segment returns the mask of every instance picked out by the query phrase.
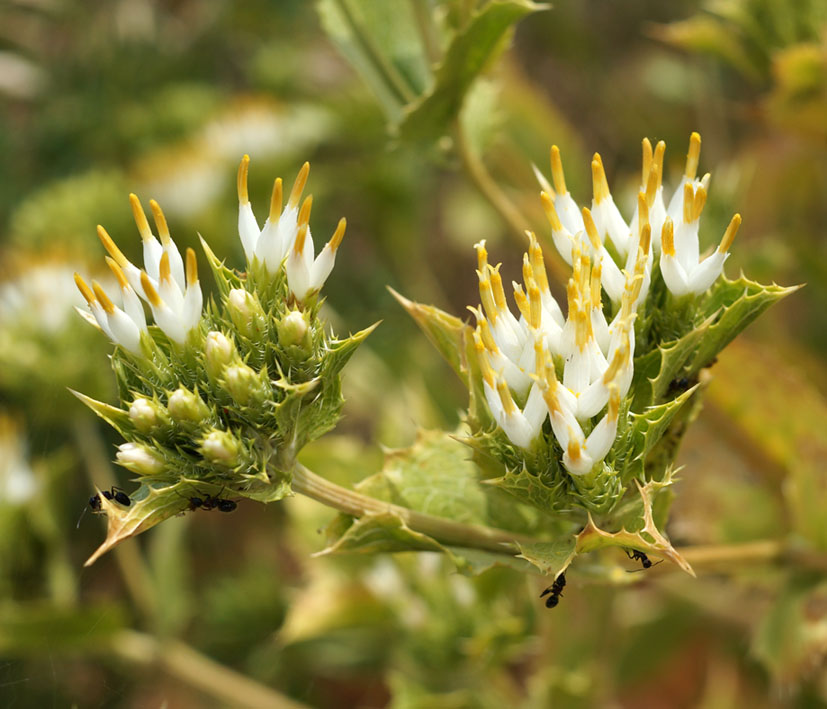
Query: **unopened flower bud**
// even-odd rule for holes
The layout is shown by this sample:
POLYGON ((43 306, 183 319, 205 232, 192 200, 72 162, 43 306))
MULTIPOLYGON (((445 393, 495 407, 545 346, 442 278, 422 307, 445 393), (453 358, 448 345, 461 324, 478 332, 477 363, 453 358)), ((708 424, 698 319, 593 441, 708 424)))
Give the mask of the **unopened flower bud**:
POLYGON ((168 411, 173 420, 179 423, 199 423, 209 416, 210 411, 199 395, 184 388, 179 388, 170 395, 168 402, 168 411))
POLYGON ((117 463, 131 471, 141 475, 156 475, 161 473, 165 468, 164 462, 158 454, 147 446, 133 443, 126 443, 119 446, 116 456, 117 463))
POLYGON ((231 433, 224 431, 211 431, 203 440, 201 444, 200 451, 206 460, 214 464, 222 465, 228 467, 233 467, 239 463, 241 450, 241 446, 239 442, 231 433))
POLYGON ((221 374, 223 369, 227 365, 235 358, 236 354, 235 346, 223 333, 216 331, 212 331, 207 334, 205 349, 206 368, 209 375, 214 378, 218 378, 221 374))
POLYGON ((227 299, 227 309, 234 325, 240 334, 250 340, 257 340, 261 338, 266 328, 266 316, 260 304, 254 295, 243 289, 238 288, 231 290, 227 299))
POLYGON ((306 321, 302 313, 298 311, 291 311, 277 325, 279 344, 285 348, 293 346, 298 346, 309 351, 310 344, 309 337, 309 329, 306 321))
POLYGON ((163 407, 158 403, 152 400, 144 398, 138 398, 134 400, 129 409, 129 418, 138 431, 145 434, 151 434, 161 426, 167 423, 169 419, 163 407))
POLYGON ((261 401, 266 397, 267 391, 258 374, 247 365, 241 363, 228 366, 223 370, 222 386, 239 405, 247 405, 255 401, 261 401))

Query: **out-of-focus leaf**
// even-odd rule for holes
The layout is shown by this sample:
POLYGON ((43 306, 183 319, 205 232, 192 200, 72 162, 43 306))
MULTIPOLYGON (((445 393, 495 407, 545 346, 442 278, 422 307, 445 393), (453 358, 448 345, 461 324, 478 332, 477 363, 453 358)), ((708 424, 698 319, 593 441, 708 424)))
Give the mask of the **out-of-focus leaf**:
POLYGON ((319 555, 331 554, 341 552, 356 552, 364 554, 383 552, 418 551, 445 551, 444 547, 427 535, 411 530, 399 516, 389 512, 382 514, 369 514, 355 520, 334 543, 325 548, 319 555))
POLYGON ((572 535, 550 542, 541 542, 530 544, 520 544, 521 557, 525 559, 538 568, 542 574, 556 577, 560 573, 566 570, 576 555, 576 537, 572 535))
POLYGON ((442 61, 435 73, 435 84, 428 92, 407 108, 399 128, 401 137, 411 140, 434 140, 446 132, 450 123, 459 113, 466 95, 474 81, 503 46, 503 40, 516 22, 525 16, 545 8, 528 0, 492 0, 473 16, 466 26, 453 37, 442 61))

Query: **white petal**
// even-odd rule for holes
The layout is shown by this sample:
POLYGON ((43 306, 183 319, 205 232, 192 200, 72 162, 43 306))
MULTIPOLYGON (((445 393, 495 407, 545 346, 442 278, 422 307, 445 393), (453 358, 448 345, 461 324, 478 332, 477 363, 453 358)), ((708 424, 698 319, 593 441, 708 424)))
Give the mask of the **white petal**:
POLYGON ((255 254, 257 242, 260 234, 260 230, 252 209, 251 203, 239 204, 238 229, 240 239, 248 262, 252 261, 253 255, 255 254))
POLYGON ((196 282, 188 287, 184 299, 182 311, 182 319, 185 330, 188 332, 198 325, 200 321, 203 302, 203 297, 200 283, 196 282))
POLYGON ((730 253, 722 253, 717 250, 696 266, 696 267, 690 274, 688 281, 688 285, 691 291, 699 295, 709 289, 721 274, 724 264, 730 253))
POLYGON ((315 260, 311 272, 311 289, 320 291, 329 276, 335 264, 335 260, 336 252, 332 249, 329 243, 324 246, 322 250, 315 260))
POLYGON ((553 200, 555 209, 563 226, 572 235, 585 230, 585 227, 580 209, 569 192, 564 193, 557 193, 553 200))
POLYGON ((124 309, 127 314, 135 323, 140 330, 146 330, 146 321, 144 308, 136 292, 128 286, 121 289, 124 309))
POLYGON ((143 240, 143 253, 144 269, 151 278, 157 281, 159 276, 159 267, 160 259, 163 253, 163 248, 160 242, 153 236, 143 240))
POLYGON ((629 251, 630 229, 621 215, 611 196, 603 197, 599 204, 592 203, 592 215, 602 242, 605 242, 608 236, 621 258, 625 259, 629 251))
POLYGON ((116 307, 113 313, 107 315, 108 324, 112 335, 112 340, 134 354, 140 354, 140 337, 141 331, 133 320, 123 311, 116 307))
POLYGON ((670 292, 677 296, 685 295, 690 292, 685 271, 681 265, 674 256, 670 256, 661 251, 660 262, 661 271, 664 281, 670 292))
POLYGON ((594 428, 588 437, 585 445, 586 451, 586 455, 594 461, 600 461, 604 458, 611 448, 614 442, 617 431, 618 421, 617 417, 610 417, 608 412, 594 428))

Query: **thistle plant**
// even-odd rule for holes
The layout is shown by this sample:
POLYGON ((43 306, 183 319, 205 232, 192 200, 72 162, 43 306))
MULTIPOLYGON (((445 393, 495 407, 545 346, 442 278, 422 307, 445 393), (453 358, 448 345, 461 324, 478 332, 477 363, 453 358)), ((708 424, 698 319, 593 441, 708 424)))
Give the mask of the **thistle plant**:
POLYGON ((120 287, 118 297, 75 273, 76 282, 89 307, 80 313, 116 345, 111 359, 118 385, 119 407, 76 395, 125 437, 116 454, 117 463, 136 475, 140 484, 127 506, 100 494, 100 511, 108 516, 108 537, 87 564, 117 543, 189 508, 191 497, 241 496, 267 503, 288 494, 297 453, 307 443, 335 426, 342 404, 340 374, 343 366, 372 328, 340 340, 330 333, 320 315, 321 289, 332 270, 347 225, 343 218, 332 237, 316 257, 309 223, 313 197, 302 198, 310 167, 305 162, 284 205, 282 179, 275 179, 268 218, 259 228, 246 187, 250 159, 245 155, 238 170, 239 234, 247 262, 245 272, 232 271, 200 240, 215 281, 216 294, 204 301, 195 250, 188 248, 183 256, 172 238, 160 205, 149 201, 158 237, 153 233, 138 196, 129 197, 143 247, 143 269, 130 262, 102 226, 97 233, 108 254, 106 261, 120 287), (145 317, 148 308, 154 324, 145 317))

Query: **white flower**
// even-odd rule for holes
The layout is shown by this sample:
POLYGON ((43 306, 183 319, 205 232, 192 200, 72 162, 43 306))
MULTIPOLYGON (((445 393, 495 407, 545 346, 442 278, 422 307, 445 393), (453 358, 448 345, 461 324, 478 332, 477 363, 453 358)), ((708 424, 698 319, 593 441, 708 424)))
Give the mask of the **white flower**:
POLYGON ((180 253, 171 238, 165 217, 156 201, 151 200, 150 204, 161 241, 159 242, 152 233, 138 198, 131 193, 130 201, 137 226, 143 242, 144 270, 139 269, 126 258, 102 226, 98 226, 98 235, 111 258, 106 259, 120 285, 123 304, 123 309, 114 305, 100 286, 93 281, 91 290, 79 275, 75 273, 76 284, 86 300, 97 324, 111 340, 134 354, 141 354, 141 334, 147 330, 144 308, 138 296, 144 299, 149 305, 156 323, 169 338, 181 346, 185 343, 188 335, 200 322, 203 298, 198 277, 195 253, 191 248, 186 251, 186 272, 180 253))
POLYGON ((131 471, 141 475, 155 475, 160 473, 165 469, 165 465, 162 459, 150 448, 141 444, 131 443, 124 443, 119 446, 116 456, 117 463, 131 471))
POLYGON ((247 181, 249 166, 249 156, 245 155, 239 167, 238 176, 239 217, 238 222, 239 235, 248 263, 252 263, 254 258, 264 265, 268 272, 275 273, 284 265, 290 291, 297 300, 302 301, 321 289, 333 268, 337 251, 345 234, 346 220, 341 219, 332 238, 316 257, 309 222, 313 196, 306 197, 299 210, 299 205, 309 172, 309 163, 304 164, 296 179, 286 206, 282 210, 283 190, 281 177, 275 180, 268 219, 260 230, 249 200, 247 181))

